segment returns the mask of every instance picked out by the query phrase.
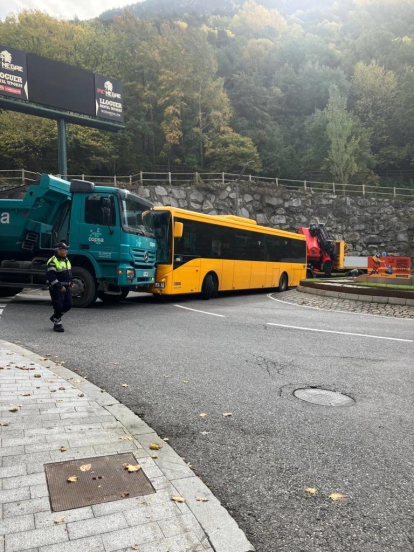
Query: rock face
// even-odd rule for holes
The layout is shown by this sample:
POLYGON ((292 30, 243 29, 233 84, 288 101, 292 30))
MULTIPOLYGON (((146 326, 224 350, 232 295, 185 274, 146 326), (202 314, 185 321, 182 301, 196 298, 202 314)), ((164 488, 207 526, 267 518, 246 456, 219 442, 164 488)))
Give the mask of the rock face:
MULTIPOLYGON (((324 223, 334 239, 345 239, 349 249, 349 254, 360 255, 368 255, 378 251, 414 257, 414 202, 389 199, 337 195, 300 190, 284 189, 272 185, 257 183, 244 184, 240 185, 240 216, 256 220, 258 224, 295 232, 302 226, 308 226, 313 223, 324 223)), ((134 190, 158 205, 171 205, 211 214, 223 215, 236 213, 235 193, 233 185, 228 185, 224 190, 221 183, 217 182, 209 185, 172 187, 166 186, 147 186, 134 190)))

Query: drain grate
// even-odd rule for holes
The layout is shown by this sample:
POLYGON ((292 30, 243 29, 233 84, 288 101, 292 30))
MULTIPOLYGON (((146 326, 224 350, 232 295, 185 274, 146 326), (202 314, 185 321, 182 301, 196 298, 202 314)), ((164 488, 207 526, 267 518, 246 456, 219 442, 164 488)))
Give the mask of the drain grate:
POLYGON ((351 406, 356 403, 352 398, 341 393, 332 391, 326 389, 310 387, 312 388, 304 388, 296 389, 293 393, 294 396, 303 401, 318 405, 339 407, 337 406, 351 406))
POLYGON ((155 492, 154 488, 142 470, 130 473, 121 466, 126 463, 136 465, 137 461, 131 453, 127 453, 62 462, 45 465, 45 469, 51 504, 52 511, 59 511, 79 508, 90 505, 147 495, 155 492), (88 471, 83 471, 79 468, 88 464, 92 465, 88 471), (69 483, 68 478, 76 475, 78 481, 69 483))

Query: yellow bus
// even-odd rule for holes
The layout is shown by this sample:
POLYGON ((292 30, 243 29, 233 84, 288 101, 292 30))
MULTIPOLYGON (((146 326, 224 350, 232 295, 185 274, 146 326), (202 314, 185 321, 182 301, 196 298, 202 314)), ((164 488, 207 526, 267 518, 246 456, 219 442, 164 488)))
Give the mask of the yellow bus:
POLYGON ((296 286, 302 278, 306 278, 306 237, 301 235, 257 225, 256 221, 230 215, 209 215, 172 207, 155 207, 151 214, 158 250, 156 280, 150 291, 158 295, 201 293, 206 300, 221 291, 276 288, 284 292, 290 286, 296 286))

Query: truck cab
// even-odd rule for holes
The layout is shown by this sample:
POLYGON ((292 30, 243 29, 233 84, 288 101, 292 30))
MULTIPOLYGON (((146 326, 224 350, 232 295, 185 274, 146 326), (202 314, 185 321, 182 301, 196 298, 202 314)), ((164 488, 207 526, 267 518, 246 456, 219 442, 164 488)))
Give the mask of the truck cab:
POLYGON ((96 186, 91 182, 80 180, 67 181, 43 174, 38 184, 30 186, 24 200, 0 200, 0 290, 0 294, 10 294, 10 288, 18 291, 24 287, 44 288, 46 284, 45 267, 48 258, 53 255, 53 244, 63 240, 69 247, 69 258, 72 264, 73 280, 72 292, 74 305, 80 307, 91 306, 98 297, 105 302, 116 302, 124 298, 132 290, 146 290, 153 284, 155 277, 156 243, 149 214, 153 206, 150 202, 133 193, 113 187, 96 186))

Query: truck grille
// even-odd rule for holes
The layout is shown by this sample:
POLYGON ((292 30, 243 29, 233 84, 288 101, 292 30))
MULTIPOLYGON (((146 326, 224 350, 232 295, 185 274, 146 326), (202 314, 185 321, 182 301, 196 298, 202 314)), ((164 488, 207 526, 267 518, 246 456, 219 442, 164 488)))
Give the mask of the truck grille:
POLYGON ((140 268, 149 268, 155 265, 154 264, 156 259, 156 255, 155 251, 148 251, 148 262, 145 262, 145 255, 146 251, 139 249, 132 249, 133 258, 135 267, 140 268))

